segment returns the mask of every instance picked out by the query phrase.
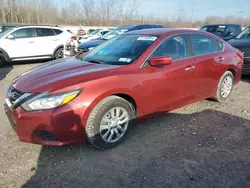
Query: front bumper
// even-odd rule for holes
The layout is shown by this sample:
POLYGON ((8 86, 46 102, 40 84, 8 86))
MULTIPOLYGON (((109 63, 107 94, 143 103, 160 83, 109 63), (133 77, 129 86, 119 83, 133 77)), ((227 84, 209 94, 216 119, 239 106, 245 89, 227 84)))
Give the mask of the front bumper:
POLYGON ((84 144, 86 139, 85 126, 84 114, 87 110, 87 107, 79 105, 71 101, 70 103, 60 107, 52 110, 48 110, 31 112, 26 112, 21 106, 16 109, 12 109, 5 104, 4 108, 8 118, 20 141, 24 142, 44 145, 59 146, 63 145, 80 144, 84 144))
POLYGON ((249 75, 250 75, 250 57, 246 57, 248 58, 244 58, 244 61, 243 70, 242 74, 249 75))

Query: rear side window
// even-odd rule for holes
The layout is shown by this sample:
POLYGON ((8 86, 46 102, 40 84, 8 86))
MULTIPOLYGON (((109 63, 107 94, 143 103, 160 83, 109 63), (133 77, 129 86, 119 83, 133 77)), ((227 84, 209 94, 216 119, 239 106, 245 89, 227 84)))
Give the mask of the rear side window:
POLYGON ((211 37, 205 35, 199 34, 192 34, 192 42, 194 54, 195 56, 199 55, 203 55, 211 53, 216 52, 216 40, 211 37))
POLYGON ((61 34, 63 31, 58 29, 54 29, 54 31, 56 34, 57 35, 61 34))
POLYGON ((184 34, 180 34, 182 35, 176 35, 168 38, 159 45, 152 55, 153 57, 160 56, 168 56, 172 57, 173 60, 177 60, 189 57, 190 56, 188 44, 188 35, 184 34))
POLYGON ((103 35, 109 32, 110 31, 102 31, 101 34, 103 35))
POLYGON ((217 51, 223 51, 224 49, 224 44, 222 42, 218 41, 216 41, 217 45, 217 51))
POLYGON ((55 35, 53 30, 52 29, 42 28, 36 28, 36 32, 38 37, 55 36, 53 35, 55 35))
POLYGON ((23 28, 25 29, 20 29, 16 31, 15 31, 10 35, 13 35, 15 39, 25 38, 29 38, 34 37, 34 29, 32 28, 23 28))

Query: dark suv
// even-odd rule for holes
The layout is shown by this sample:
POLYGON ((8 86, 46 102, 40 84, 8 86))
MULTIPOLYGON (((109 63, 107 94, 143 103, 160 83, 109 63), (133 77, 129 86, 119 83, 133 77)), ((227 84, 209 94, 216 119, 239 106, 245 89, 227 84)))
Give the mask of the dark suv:
POLYGON ((229 41, 227 42, 231 45, 236 48, 240 50, 244 53, 244 59, 243 74, 247 74, 250 75, 250 26, 246 28, 240 33, 240 34, 229 41))
POLYGON ((199 30, 201 30, 212 33, 218 36, 226 41, 227 41, 238 35, 242 30, 242 29, 241 25, 237 24, 215 24, 213 25, 205 25, 199 30))

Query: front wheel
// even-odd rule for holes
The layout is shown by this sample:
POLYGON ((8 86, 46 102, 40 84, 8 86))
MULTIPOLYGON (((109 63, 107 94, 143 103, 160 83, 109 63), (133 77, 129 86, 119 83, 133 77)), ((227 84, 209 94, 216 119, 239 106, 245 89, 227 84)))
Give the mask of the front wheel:
POLYGON ((136 116, 135 110, 132 104, 120 97, 116 96, 111 96, 104 99, 94 107, 88 118, 86 127, 86 131, 87 137, 90 143, 99 149, 108 149, 114 147, 123 140, 129 129, 131 125, 134 121, 136 116))
POLYGON ((4 57, 0 56, 0 67, 4 66, 6 63, 6 59, 5 61, 4 57))
POLYGON ((218 85, 217 88, 216 96, 214 98, 215 101, 220 102, 224 102, 230 95, 233 89, 234 83, 234 76, 231 71, 226 71, 222 76, 218 85))

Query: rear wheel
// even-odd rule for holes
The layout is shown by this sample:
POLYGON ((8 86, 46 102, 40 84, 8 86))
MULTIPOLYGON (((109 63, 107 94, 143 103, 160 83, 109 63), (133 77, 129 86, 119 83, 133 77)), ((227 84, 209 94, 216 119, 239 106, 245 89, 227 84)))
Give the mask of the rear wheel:
POLYGON ((62 47, 58 49, 57 49, 54 56, 55 59, 59 59, 64 57, 63 52, 63 47, 62 47))
POLYGON ((221 78, 217 88, 217 92, 215 97, 214 98, 215 101, 220 102, 224 102, 230 95, 233 89, 234 81, 234 76, 232 72, 228 71, 226 71, 221 78))
POLYGON ((136 115, 134 107, 129 102, 122 98, 117 96, 111 96, 104 99, 94 107, 88 118, 86 127, 86 131, 87 137, 90 143, 96 147, 100 149, 108 149, 114 147, 123 140, 129 129, 132 123, 134 122, 136 115))

